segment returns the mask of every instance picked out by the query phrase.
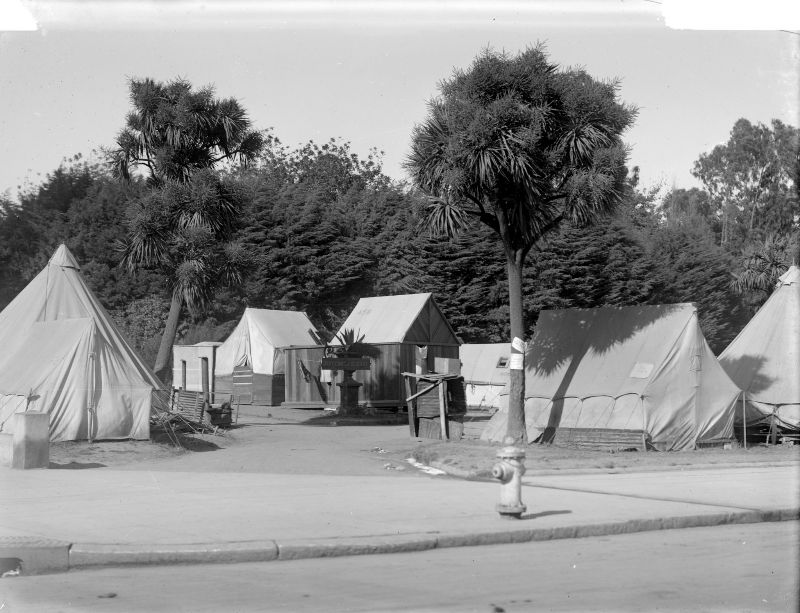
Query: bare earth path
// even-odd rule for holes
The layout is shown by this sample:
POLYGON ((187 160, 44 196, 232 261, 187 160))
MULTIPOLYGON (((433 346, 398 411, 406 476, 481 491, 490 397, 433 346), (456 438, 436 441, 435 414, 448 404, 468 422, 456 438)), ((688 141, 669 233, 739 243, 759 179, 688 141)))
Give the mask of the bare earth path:
MULTIPOLYGON (((139 441, 86 442, 54 444, 51 448, 51 468, 111 468, 127 470, 198 472, 244 472, 284 474, 377 475, 391 472, 400 475, 417 473, 405 460, 412 454, 424 464, 441 468, 455 476, 470 478, 486 478, 500 446, 473 442, 444 442, 410 438, 407 425, 329 425, 323 411, 252 406, 240 408, 239 424, 221 436, 207 435, 190 438, 192 451, 177 449, 168 445, 139 441)), ((752 446, 747 449, 707 449, 681 452, 659 453, 589 451, 571 448, 531 445, 526 448, 528 475, 671 470, 749 465, 800 464, 800 446, 752 446)))

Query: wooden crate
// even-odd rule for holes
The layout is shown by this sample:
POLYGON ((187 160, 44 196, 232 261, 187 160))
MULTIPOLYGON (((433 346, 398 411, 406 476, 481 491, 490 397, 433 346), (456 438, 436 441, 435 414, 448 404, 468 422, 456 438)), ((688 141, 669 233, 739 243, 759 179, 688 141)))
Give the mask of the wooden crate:
MULTIPOLYGON (((438 440, 442 440, 441 431, 441 421, 439 417, 434 418, 419 418, 418 438, 422 438, 438 440)), ((460 440, 463 436, 463 423, 457 419, 448 419, 447 423, 448 435, 450 440, 460 440)))
MULTIPOLYGON (((447 412, 448 416, 462 414, 466 413, 466 395, 463 378, 459 378, 445 381, 447 400, 447 412)), ((418 417, 440 417, 440 407, 439 388, 435 387, 427 393, 420 396, 416 399, 417 405, 417 413, 418 417)), ((427 386, 427 383, 420 383, 421 386, 427 386)))

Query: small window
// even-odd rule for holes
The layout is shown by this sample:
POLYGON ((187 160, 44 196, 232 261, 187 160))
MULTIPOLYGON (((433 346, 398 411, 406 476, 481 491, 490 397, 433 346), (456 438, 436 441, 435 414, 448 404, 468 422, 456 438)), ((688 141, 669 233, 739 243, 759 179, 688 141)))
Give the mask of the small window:
POLYGON ((496 368, 508 368, 509 362, 509 358, 504 356, 505 357, 500 357, 497 363, 496 368))

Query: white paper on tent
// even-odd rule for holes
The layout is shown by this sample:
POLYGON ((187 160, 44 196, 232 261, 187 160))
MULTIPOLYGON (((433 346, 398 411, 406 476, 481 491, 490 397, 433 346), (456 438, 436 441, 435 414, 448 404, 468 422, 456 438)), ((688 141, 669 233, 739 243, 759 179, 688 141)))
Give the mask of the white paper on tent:
POLYGON ((651 363, 636 362, 629 375, 630 378, 645 379, 649 378, 652 371, 654 365, 651 363))

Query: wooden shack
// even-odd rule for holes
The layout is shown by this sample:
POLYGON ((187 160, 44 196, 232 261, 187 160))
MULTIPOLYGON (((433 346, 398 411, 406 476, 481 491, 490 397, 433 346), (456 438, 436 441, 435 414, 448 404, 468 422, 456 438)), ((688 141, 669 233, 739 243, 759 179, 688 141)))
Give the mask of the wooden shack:
MULTIPOLYGON (((358 403, 370 408, 399 408, 405 406, 405 390, 403 372, 432 372, 435 368, 435 357, 458 359, 460 342, 448 321, 429 293, 416 294, 362 298, 342 325, 339 332, 350 328, 376 349, 376 356, 372 357, 370 371, 357 371, 353 377, 362 384, 358 403)), ((338 406, 339 392, 335 382, 341 381, 341 373, 320 370, 321 360, 324 355, 324 347, 295 347, 286 350, 286 404, 293 406, 338 406)))

